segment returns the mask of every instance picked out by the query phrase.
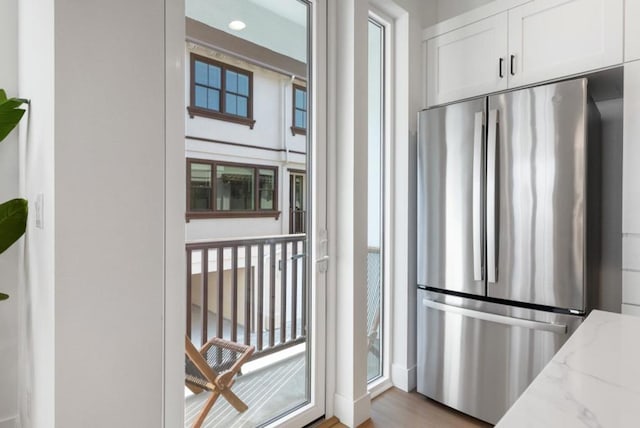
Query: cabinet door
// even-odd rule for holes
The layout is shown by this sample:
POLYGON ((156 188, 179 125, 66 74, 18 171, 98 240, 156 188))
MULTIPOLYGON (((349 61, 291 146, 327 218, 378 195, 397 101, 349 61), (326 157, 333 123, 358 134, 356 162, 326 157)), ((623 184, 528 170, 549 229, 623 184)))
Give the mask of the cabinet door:
POLYGON ((575 74, 621 63, 623 56, 623 0, 539 0, 509 10, 509 87, 514 87, 575 74))
POLYGON ((625 61, 630 61, 640 59, 640 0, 625 0, 625 61))
POLYGON ((428 105, 430 106, 501 90, 507 88, 506 70, 507 34, 507 12, 502 13, 428 40, 427 45, 427 59, 428 105), (501 73, 500 66, 502 61, 503 68, 501 73))

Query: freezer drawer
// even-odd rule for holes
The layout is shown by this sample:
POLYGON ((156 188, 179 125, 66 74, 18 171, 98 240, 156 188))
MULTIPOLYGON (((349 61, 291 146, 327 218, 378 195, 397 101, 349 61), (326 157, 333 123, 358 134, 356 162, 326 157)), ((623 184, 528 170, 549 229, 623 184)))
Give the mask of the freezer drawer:
POLYGON ((418 320, 417 391, 446 405, 483 420, 495 424, 537 375, 582 321, 581 317, 519 308, 418 290, 418 320))

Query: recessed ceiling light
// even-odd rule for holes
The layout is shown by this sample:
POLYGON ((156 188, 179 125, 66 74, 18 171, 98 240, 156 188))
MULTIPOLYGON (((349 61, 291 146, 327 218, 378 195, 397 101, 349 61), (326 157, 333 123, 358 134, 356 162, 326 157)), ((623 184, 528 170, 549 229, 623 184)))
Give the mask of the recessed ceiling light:
POLYGON ((228 24, 228 26, 230 29, 239 31, 244 29, 246 26, 247 25, 243 22, 238 20, 234 20, 228 24))

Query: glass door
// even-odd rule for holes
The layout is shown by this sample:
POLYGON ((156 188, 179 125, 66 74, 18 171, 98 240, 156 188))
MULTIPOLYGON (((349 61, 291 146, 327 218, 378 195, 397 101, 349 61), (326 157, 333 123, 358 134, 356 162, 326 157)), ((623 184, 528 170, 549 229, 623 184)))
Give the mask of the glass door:
POLYGON ((325 2, 301 0, 260 1, 254 0, 186 0, 186 113, 185 156, 187 160, 186 242, 187 258, 187 336, 219 373, 237 363, 232 354, 227 360, 224 351, 210 351, 211 342, 224 343, 227 349, 249 349, 250 354, 243 362, 231 390, 244 405, 237 407, 221 396, 213 405, 206 405, 212 393, 197 387, 185 390, 185 428, 201 418, 206 427, 304 426, 324 414, 325 269, 325 246, 320 242, 326 234, 325 70, 325 2))

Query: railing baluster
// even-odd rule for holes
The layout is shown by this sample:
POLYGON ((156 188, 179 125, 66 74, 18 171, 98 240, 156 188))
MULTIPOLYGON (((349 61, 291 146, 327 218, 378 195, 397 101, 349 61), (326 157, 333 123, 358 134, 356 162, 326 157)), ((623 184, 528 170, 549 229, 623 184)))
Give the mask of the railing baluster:
POLYGON ((307 266, 309 258, 307 248, 307 241, 305 237, 302 241, 302 252, 304 255, 302 266, 302 274, 301 283, 302 295, 301 310, 302 314, 301 327, 301 335, 305 337, 307 336, 307 266))
POLYGON ((192 250, 187 248, 186 255, 186 270, 187 274, 186 281, 187 288, 186 299, 186 333, 190 340, 191 339, 192 325, 192 307, 191 309, 192 301, 192 250))
POLYGON ((236 342, 237 340, 237 318, 238 290, 238 247, 234 246, 232 249, 232 280, 231 303, 231 341, 236 342))
POLYGON ((257 351, 261 351, 263 348, 263 338, 264 296, 264 245, 260 244, 258 247, 258 269, 257 276, 258 280, 257 313, 257 324, 256 328, 257 332, 257 351))
MULTIPOLYGON (((308 259, 306 252, 308 243, 304 234, 270 237, 235 240, 187 243, 186 248, 187 273, 186 284, 187 306, 186 333, 190 338, 198 328, 194 323, 193 301, 198 299, 193 290, 198 285, 193 276, 198 274, 193 267, 200 255, 201 313, 201 341, 203 345, 213 336, 256 345, 254 359, 306 342, 308 311, 307 299, 308 293, 307 285, 308 259), (244 283, 239 284, 239 269, 245 269, 244 283), (209 333, 209 316, 216 317, 211 323, 215 332, 209 333), (244 323, 244 335, 240 329, 239 322, 244 323), (279 269, 281 277, 278 285, 276 281, 279 269), (256 266, 253 265, 253 257, 257 258, 256 266), (276 339, 276 329, 280 329, 280 333, 276 339), (268 259, 269 267, 265 266, 265 258, 268 259), (226 263, 225 256, 229 256, 229 264, 226 263), (225 279, 227 267, 230 275, 225 279), (210 275, 210 269, 217 274, 210 275), (218 290, 209 287, 216 285, 218 290), (214 299, 218 302, 209 305, 214 299), (243 295, 243 302, 238 302, 243 295)), ((218 354, 213 359, 221 360, 222 355, 218 354)))
POLYGON ((223 338, 223 330, 224 324, 223 326, 224 297, 224 247, 217 247, 217 284, 218 288, 217 293, 217 337, 223 338))
POLYGON ((276 247, 275 243, 270 243, 270 271, 269 288, 270 292, 269 301, 269 346, 273 347, 275 343, 274 341, 275 337, 275 288, 276 266, 276 247))
POLYGON ((286 342, 287 306, 287 274, 288 270, 287 265, 287 242, 282 242, 281 245, 281 286, 280 293, 281 297, 280 314, 281 321, 280 324, 280 343, 283 344, 286 342))
POLYGON ((293 341, 297 336, 297 325, 296 321, 297 315, 297 293, 298 251, 298 242, 293 240, 292 245, 292 255, 291 260, 292 262, 291 284, 291 336, 290 336, 293 341))
POLYGON ((208 329, 207 331, 208 323, 208 249, 204 248, 201 253, 201 283, 202 287, 201 294, 201 319, 202 323, 201 332, 201 342, 203 346, 208 340, 208 329))
POLYGON ((251 246, 247 245, 245 248, 245 287, 244 318, 244 342, 246 345, 250 345, 251 319, 250 313, 251 311, 251 283, 252 269, 251 246))

